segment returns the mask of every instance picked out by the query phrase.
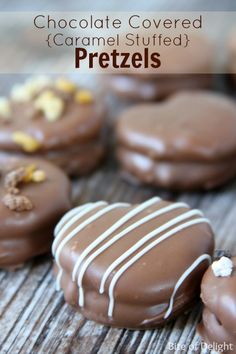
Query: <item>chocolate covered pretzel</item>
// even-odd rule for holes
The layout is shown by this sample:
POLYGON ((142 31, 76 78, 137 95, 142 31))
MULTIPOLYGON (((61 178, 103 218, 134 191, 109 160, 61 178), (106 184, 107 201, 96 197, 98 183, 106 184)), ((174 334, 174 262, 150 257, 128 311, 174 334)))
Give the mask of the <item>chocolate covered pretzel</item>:
POLYGON ((142 329, 160 326, 184 311, 198 298, 200 281, 204 272, 210 263, 214 246, 213 233, 209 222, 199 210, 192 210, 184 203, 170 203, 155 197, 138 205, 123 203, 108 204, 104 201, 83 205, 73 209, 62 218, 55 230, 55 237, 52 249, 55 260, 55 271, 57 279, 57 288, 63 290, 66 302, 73 306, 87 318, 106 325, 125 328, 142 329))

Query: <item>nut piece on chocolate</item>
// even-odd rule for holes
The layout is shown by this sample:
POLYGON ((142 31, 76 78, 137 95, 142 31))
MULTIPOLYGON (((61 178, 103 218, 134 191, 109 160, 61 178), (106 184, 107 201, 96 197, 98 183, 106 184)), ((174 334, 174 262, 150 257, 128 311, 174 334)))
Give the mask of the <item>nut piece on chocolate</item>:
POLYGON ((173 96, 163 103, 137 105, 123 112, 118 120, 117 127, 118 146, 117 154, 123 170, 128 175, 134 177, 141 182, 164 188, 184 190, 197 189, 210 189, 221 185, 236 176, 236 103, 232 100, 223 95, 204 91, 197 91, 193 92, 183 92, 173 96))
POLYGON ((139 205, 133 205, 125 203, 108 204, 104 201, 86 204, 73 209, 64 216, 56 227, 52 250, 55 260, 55 271, 57 279, 57 289, 63 289, 66 302, 73 306, 87 318, 109 326, 137 329, 143 329, 161 326, 187 309, 196 301, 199 295, 201 278, 210 262, 214 246, 213 233, 209 222, 199 210, 192 210, 184 203, 170 203, 155 197, 139 205))
POLYGON ((223 257, 221 259, 208 268, 202 280, 201 287, 201 296, 204 306, 202 320, 198 328, 198 330, 203 340, 208 344, 216 343, 219 347, 224 345, 224 353, 236 354, 236 257, 229 258, 223 257), (219 269, 221 269, 221 276, 219 273, 219 269))
POLYGON ((61 217, 71 206, 71 198, 70 183, 66 175, 57 167, 48 162, 42 160, 29 158, 7 158, 1 163, 0 186, 0 268, 11 269, 16 268, 32 257, 48 252, 52 241, 53 231, 56 224, 61 217))
POLYGON ((15 156, 20 157, 30 156, 44 158, 49 160, 62 167, 64 171, 70 175, 81 175, 89 172, 99 164, 105 153, 105 136, 104 132, 105 116, 105 108, 103 100, 95 95, 89 90, 81 88, 71 81, 64 78, 59 78, 55 80, 45 76, 41 77, 31 77, 21 84, 13 86, 9 98, 0 96, 0 163, 2 154, 7 157, 15 156))

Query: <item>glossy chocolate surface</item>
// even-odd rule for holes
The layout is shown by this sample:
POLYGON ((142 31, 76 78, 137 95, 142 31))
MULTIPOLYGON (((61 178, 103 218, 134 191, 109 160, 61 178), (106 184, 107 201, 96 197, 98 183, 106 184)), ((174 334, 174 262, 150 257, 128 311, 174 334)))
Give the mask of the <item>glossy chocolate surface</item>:
MULTIPOLYGON (((105 76, 104 79, 106 84, 109 89, 122 98, 135 100, 150 101, 162 99, 172 94, 177 91, 184 90, 209 88, 213 86, 212 73, 214 58, 214 49, 211 42, 205 37, 191 33, 191 42, 188 47, 184 48, 172 45, 168 47, 159 47, 158 50, 161 60, 161 66, 154 71, 154 69, 136 70, 128 69, 120 74, 105 76)), ((138 51, 138 48, 130 47, 130 52, 134 51, 138 51)), ((157 47, 148 46, 155 52, 157 47)))
MULTIPOLYGON (((105 153, 105 146, 104 139, 101 138, 82 144, 56 150, 45 151, 41 152, 35 153, 33 155, 35 159, 40 158, 45 159, 58 166, 65 171, 68 175, 72 176, 76 176, 86 174, 92 171, 101 162, 104 157, 105 153)), ((0 152, 0 163, 7 158, 11 158, 12 156, 23 157, 26 155, 22 152, 14 152, 12 151, 8 152, 0 152)))
POLYGON ((124 169, 142 181, 163 187, 192 188, 211 188, 217 186, 235 176, 236 172, 235 166, 236 150, 236 106, 235 102, 222 95, 203 91, 198 91, 190 93, 184 92, 175 95, 165 102, 157 104, 143 104, 132 107, 121 114, 117 124, 117 134, 119 146, 118 157, 124 169), (185 172, 189 169, 189 173, 185 172))
POLYGON ((130 74, 131 75, 109 75, 104 78, 106 87, 114 93, 126 100, 141 101, 151 101, 162 100, 176 92, 185 90, 208 89, 213 86, 213 75, 209 74, 172 74, 166 75, 164 74, 160 75, 154 74, 148 78, 144 75, 135 76, 130 74))
POLYGON ((236 352, 236 257, 232 258, 234 266, 232 274, 226 277, 218 277, 214 275, 211 266, 206 272, 203 278, 201 286, 201 296, 204 306, 202 322, 199 327, 199 331, 204 341, 208 343, 215 342, 221 344, 225 343, 232 345, 232 349, 224 352, 235 354, 236 352))
POLYGON ((2 159, 1 168, 6 167, 8 171, 14 170, 18 167, 24 167, 34 163, 40 169, 44 171, 46 175, 46 180, 40 183, 22 183, 19 190, 30 199, 33 205, 32 210, 19 212, 11 210, 5 206, 2 200, 6 192, 3 186, 3 179, 0 175, 0 267, 5 268, 13 267, 21 264, 32 257, 49 251, 52 240, 53 230, 60 217, 71 207, 70 182, 64 173, 56 167, 45 161, 33 159, 25 159, 7 158, 4 164, 2 159))
POLYGON ((78 104, 69 96, 64 97, 61 93, 56 92, 58 96, 65 100, 65 108, 61 117, 52 122, 47 120, 42 112, 35 110, 33 102, 11 102, 12 116, 5 122, 4 120, 0 120, 0 149, 7 150, 20 151, 19 146, 15 144, 12 138, 12 134, 16 131, 21 131, 26 133, 38 140, 41 146, 41 151, 61 148, 86 142, 100 135, 101 128, 104 122, 105 114, 104 104, 100 101, 94 101, 88 104, 78 104))
POLYGON ((127 205, 120 203, 109 205, 103 202, 97 203, 91 203, 73 210, 59 225, 56 230, 56 236, 53 246, 53 253, 55 257, 55 270, 57 277, 57 285, 62 288, 66 301, 77 309, 87 318, 106 325, 129 328, 148 328, 162 325, 190 306, 198 297, 201 278, 210 261, 214 246, 213 233, 208 222, 199 211, 191 211, 186 204, 174 204, 154 198, 140 205, 127 205), (178 285, 178 280, 184 276, 183 281, 178 285), (119 279, 114 280, 119 273, 119 279))
POLYGON ((156 161, 144 154, 134 152, 130 149, 119 147, 117 150, 117 156, 122 165, 122 168, 124 172, 124 177, 127 173, 136 178, 139 182, 150 184, 158 187, 167 188, 178 190, 185 189, 185 190, 202 189, 210 189, 218 186, 232 179, 236 174, 236 158, 232 158, 217 162, 209 163, 205 161, 202 162, 198 161, 174 161, 164 160, 156 161))
POLYGON ((91 102, 79 103, 75 100, 73 95, 59 90, 52 85, 44 88, 32 99, 26 102, 19 102, 11 99, 9 102, 11 113, 9 118, 5 119, 0 116, 0 152, 10 156, 32 156, 35 158, 45 158, 61 167, 70 175, 80 175, 89 172, 97 166, 105 154, 105 137, 104 130, 106 111, 104 103, 100 97, 93 97, 91 92, 91 102), (64 106, 61 116, 53 121, 48 120, 44 113, 35 107, 35 100, 42 94, 48 92, 54 93, 58 99, 62 101, 64 106), (20 132, 26 134, 34 139, 38 142, 39 146, 35 151, 29 152, 25 151, 21 145, 15 142, 13 136, 15 132, 20 132))

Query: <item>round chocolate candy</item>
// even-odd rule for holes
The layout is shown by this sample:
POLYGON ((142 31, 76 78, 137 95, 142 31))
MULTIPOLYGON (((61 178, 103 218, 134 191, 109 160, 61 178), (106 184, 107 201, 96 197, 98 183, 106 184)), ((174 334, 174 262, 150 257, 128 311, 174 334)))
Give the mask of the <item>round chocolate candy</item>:
POLYGON ((208 269, 204 275, 201 285, 201 297, 204 305, 202 321, 198 328, 199 332, 203 339, 208 344, 218 346, 218 349, 223 348, 222 352, 236 354, 236 257, 231 258, 223 257, 219 260, 214 262, 208 269))
POLYGON ((118 148, 118 158, 125 172, 142 182, 156 186, 174 189, 210 189, 226 182, 236 175, 236 103, 223 95, 204 91, 196 91, 191 93, 183 92, 173 96, 163 103, 155 104, 144 104, 135 106, 123 112, 118 120, 117 126, 118 148))
MULTIPOLYGON (((213 87, 213 75, 212 75, 214 59, 214 49, 211 42, 206 37, 190 33, 190 44, 185 48, 173 45, 157 48, 160 55, 161 65, 158 69, 147 68, 125 69, 121 73, 110 75, 105 75, 103 80, 110 91, 123 98, 139 101, 153 101, 162 99, 180 90, 190 90, 208 88, 213 87)), ((140 47, 138 46, 129 47, 129 52, 140 52, 140 47)), ((154 53, 157 47, 149 45, 149 50, 151 47, 154 53)))
POLYGON ((192 210, 184 203, 171 203, 155 197, 139 205, 132 205, 125 203, 109 204, 103 201, 84 205, 73 209, 64 216, 56 227, 52 250, 55 260, 55 271, 57 279, 57 288, 63 290, 66 301, 77 309, 87 318, 106 325, 137 329, 156 327, 162 325, 187 309, 199 297, 199 288, 202 276, 211 261, 214 244, 213 233, 209 222, 199 210, 192 210))
POLYGON ((66 211, 71 208, 70 183, 66 175, 60 169, 48 162, 36 159, 22 159, 10 158, 12 159, 1 160, 0 177, 0 268, 13 269, 21 266, 24 262, 33 257, 49 251, 51 245, 54 226, 66 211))
POLYGON ((53 162, 59 166, 70 175, 80 175, 89 172, 98 165, 104 155, 105 150, 104 131, 105 108, 102 100, 94 96, 91 91, 79 88, 71 81, 64 79, 53 80, 47 77, 29 78, 25 83, 13 87, 9 98, 0 97, 0 152, 6 156, 29 156, 45 158, 53 162))

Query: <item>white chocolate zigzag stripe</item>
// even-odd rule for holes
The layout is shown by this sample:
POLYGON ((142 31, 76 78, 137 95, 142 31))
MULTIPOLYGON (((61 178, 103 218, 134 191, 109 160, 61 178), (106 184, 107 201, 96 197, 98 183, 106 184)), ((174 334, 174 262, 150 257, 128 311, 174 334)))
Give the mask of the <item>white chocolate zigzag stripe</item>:
MULTIPOLYGON (((80 224, 64 238, 57 248, 55 254, 55 260, 60 270, 61 270, 61 268, 59 258, 62 250, 65 245, 74 237, 81 231, 90 224, 107 213, 113 210, 114 209, 130 205, 126 203, 117 203, 115 204, 109 205, 102 209, 98 211, 83 222, 80 224)), ((90 211, 99 206, 103 206, 104 202, 99 203, 96 203, 96 205, 94 208, 94 204, 92 207, 88 208, 90 211)), ((57 289, 60 284, 61 274, 60 275, 61 272, 58 273, 57 289)), ((83 213, 81 212, 80 216, 83 213)))
MULTIPOLYGON (((59 257, 62 249, 66 244, 68 242, 87 226, 101 217, 114 209, 116 209, 122 207, 126 207, 130 205, 126 203, 114 203, 116 204, 109 205, 102 209, 101 209, 94 214, 85 220, 69 233, 62 241, 59 245, 55 253, 55 260, 58 264, 59 262, 59 257)), ((97 203, 96 208, 100 206, 104 206, 104 204, 103 204, 98 205, 97 203)), ((95 207, 89 209, 91 210, 95 209, 95 207)))
POLYGON ((118 266, 122 263, 152 238, 157 236, 171 227, 183 221, 192 217, 199 216, 203 216, 202 212, 198 210, 191 210, 173 219, 146 235, 114 261, 108 268, 104 274, 102 278, 99 292, 102 294, 104 291, 105 282, 109 276, 113 271, 118 266))
MULTIPOLYGON (((160 202, 160 198, 155 197, 141 204, 129 212, 120 219, 112 226, 102 234, 90 245, 84 250, 75 265, 72 274, 72 280, 75 282, 76 274, 82 262, 87 255, 98 245, 104 240, 108 237, 120 227, 135 216, 147 208, 156 203, 160 202)), ((82 284, 82 279, 85 272, 90 262, 97 257, 97 255, 103 252, 103 250, 107 248, 116 241, 127 233, 129 228, 127 228, 121 232, 102 246, 96 251, 92 253, 92 255, 88 258, 83 266, 79 275, 79 279, 81 279, 82 284)), ((79 306, 84 306, 84 291, 81 285, 79 288, 79 306)))
POLYGON ((75 208, 76 212, 72 213, 73 209, 70 214, 67 218, 67 222, 64 221, 58 229, 59 231, 55 234, 55 238, 53 243, 52 246, 52 254, 55 255, 56 249, 57 246, 61 238, 64 234, 71 226, 85 215, 97 208, 101 206, 106 206, 107 204, 108 203, 102 201, 93 204, 91 203, 87 204, 84 208, 79 207, 75 208))
MULTIPOLYGON (((83 277, 88 267, 95 258, 120 239, 125 236, 136 228, 153 219, 164 214, 174 210, 175 209, 184 208, 188 208, 187 204, 183 203, 175 203, 177 204, 172 204, 166 207, 164 207, 148 215, 143 218, 132 224, 122 231, 113 237, 103 245, 97 250, 91 254, 82 266, 80 271, 78 275, 78 285, 80 290, 80 294, 84 294, 83 293, 82 287, 83 277)), ((79 297, 79 305, 82 306, 84 305, 83 295, 79 297)), ((80 262, 78 261, 79 265, 81 264, 81 260, 80 262)), ((76 271, 77 271, 79 267, 77 267, 76 271)))
MULTIPOLYGON (((82 262, 87 255, 92 251, 103 241, 118 229, 134 217, 149 207, 159 202, 160 202, 161 199, 157 197, 154 197, 143 203, 139 205, 130 211, 121 218, 113 225, 98 237, 83 251, 75 265, 72 274, 72 280, 75 281, 76 275, 77 272, 82 262)), ((110 241, 109 245, 113 243, 117 240, 122 236, 126 234, 130 231, 131 231, 130 227, 128 227, 120 233, 114 238, 110 241)), ((96 255, 98 251, 99 252, 98 254, 100 254, 104 248, 104 246, 100 247, 96 253, 92 253, 96 255)), ((138 223, 135 223, 130 226, 135 225, 138 223)), ((149 215, 148 218, 150 217, 149 215)))
POLYGON ((139 259, 153 248, 163 241, 181 231, 197 224, 204 223, 209 223, 209 220, 205 218, 197 218, 180 225, 169 231, 164 234, 156 240, 153 241, 134 256, 118 270, 112 279, 108 290, 109 298, 108 316, 112 318, 114 307, 114 290, 117 283, 120 278, 125 271, 139 259))
POLYGON ((88 203, 81 206, 77 206, 79 207, 74 208, 66 213, 60 220, 56 226, 54 232, 54 237, 56 237, 56 236, 64 225, 65 225, 66 222, 83 209, 84 209, 88 206, 92 204, 93 203, 88 203))
MULTIPOLYGON (((80 206, 76 208, 75 208, 67 213, 65 215, 61 220, 56 227, 58 232, 55 237, 52 247, 52 254, 55 255, 56 249, 57 244, 61 237, 67 229, 71 226, 82 217, 91 211, 95 209, 100 206, 104 206, 107 205, 107 202, 101 201, 92 204, 92 203, 85 204, 84 206, 80 206), (66 220, 68 222, 65 224, 66 220)), ((56 291, 60 290, 60 287, 61 279, 63 271, 58 261, 58 272, 56 282, 56 291)), ((55 230, 56 233, 56 228, 55 230)))
POLYGON ((192 271, 198 267, 203 261, 208 260, 209 265, 210 264, 212 260, 209 254, 204 254, 200 256, 192 263, 192 264, 181 276, 176 283, 172 294, 169 302, 169 306, 164 316, 164 319, 168 318, 170 315, 173 309, 174 302, 174 298, 177 292, 180 287, 184 282, 188 276, 192 273, 192 271))

